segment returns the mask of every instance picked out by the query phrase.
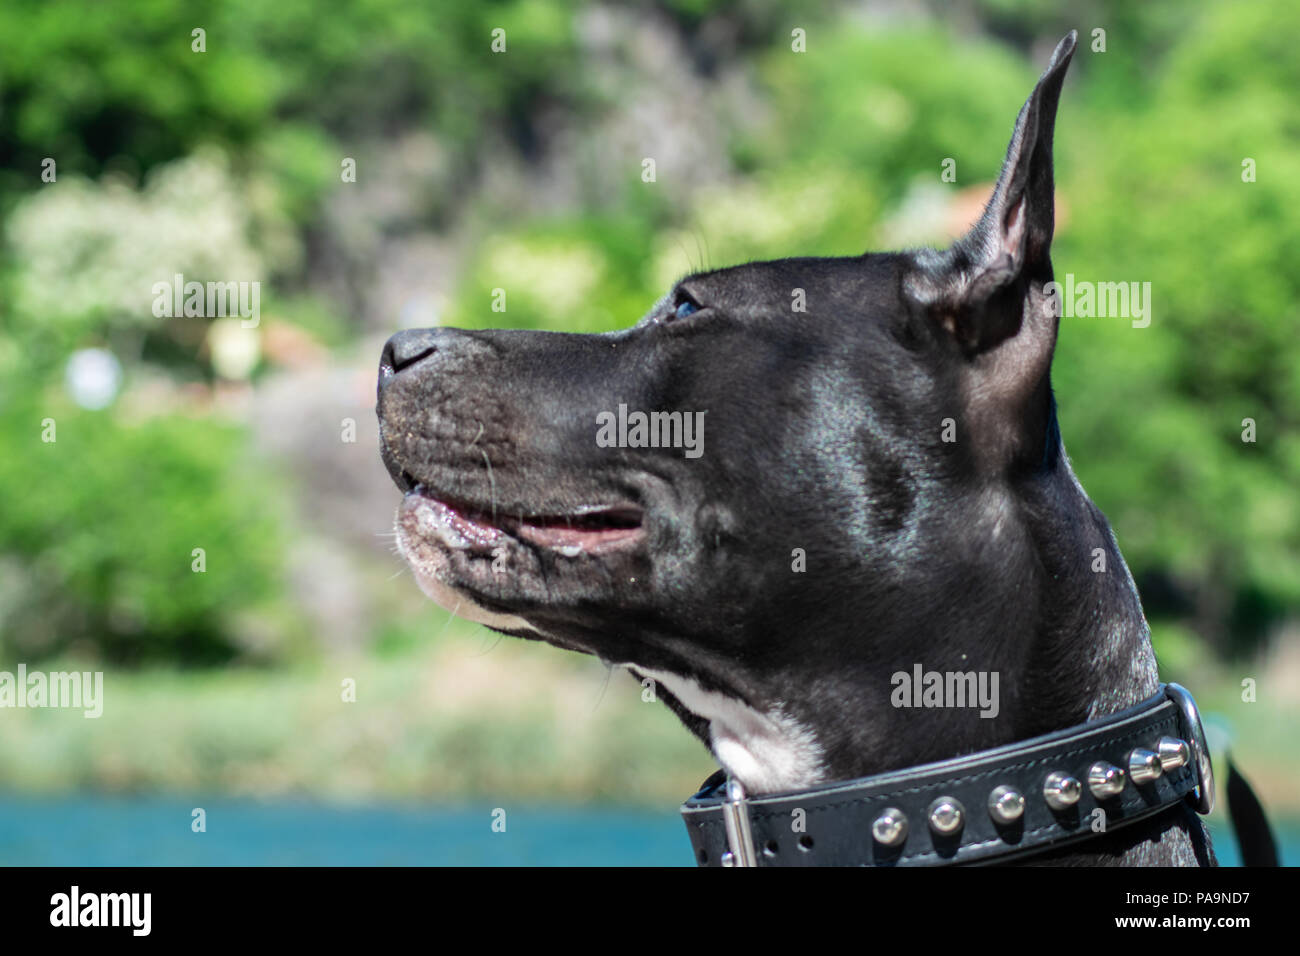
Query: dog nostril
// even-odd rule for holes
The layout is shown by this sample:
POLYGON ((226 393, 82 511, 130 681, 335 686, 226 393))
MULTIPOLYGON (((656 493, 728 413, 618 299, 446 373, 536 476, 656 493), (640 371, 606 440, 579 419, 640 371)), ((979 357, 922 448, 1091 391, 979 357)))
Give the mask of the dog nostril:
POLYGON ((429 347, 408 357, 394 356, 391 365, 394 372, 399 372, 404 369, 421 361, 437 351, 435 347, 429 347))
POLYGON ((400 332, 390 338, 384 346, 381 358, 379 374, 381 385, 404 369, 421 361, 437 352, 437 346, 435 342, 436 330, 417 329, 400 332))

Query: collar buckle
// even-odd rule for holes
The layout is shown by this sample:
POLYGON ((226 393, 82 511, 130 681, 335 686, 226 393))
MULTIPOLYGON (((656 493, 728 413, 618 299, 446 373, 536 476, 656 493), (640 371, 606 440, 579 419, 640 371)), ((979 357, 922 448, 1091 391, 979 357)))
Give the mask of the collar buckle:
POLYGON ((1209 751, 1196 702, 1190 693, 1181 685, 1171 682, 1165 685, 1166 696, 1177 705, 1182 721, 1186 725, 1193 758, 1196 764, 1198 781, 1195 801, 1190 793, 1186 798, 1200 815, 1208 815, 1215 805, 1215 783, 1209 751))
POLYGON ((729 850, 722 855, 721 864, 725 867, 754 867, 758 865, 753 839, 746 796, 743 786, 736 779, 729 779, 725 786, 725 796, 721 806, 729 850))

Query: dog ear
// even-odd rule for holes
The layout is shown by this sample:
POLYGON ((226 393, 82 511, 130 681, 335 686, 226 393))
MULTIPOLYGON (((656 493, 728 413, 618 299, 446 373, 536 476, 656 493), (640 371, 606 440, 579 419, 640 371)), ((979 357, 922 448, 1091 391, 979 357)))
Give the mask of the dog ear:
MULTIPOLYGON (((967 356, 986 351, 1021 331, 1031 284, 1043 285, 1052 278, 1049 250, 1054 228, 1054 190, 1052 148, 1055 117, 1064 77, 1076 45, 1077 33, 1073 30, 1057 46, 1049 64, 1019 114, 995 190, 982 216, 969 233, 945 252, 921 252, 916 255, 917 268, 907 277, 905 288, 912 298, 954 337, 967 356)), ((1047 349, 1049 361, 1057 330, 1053 315, 1047 349)))

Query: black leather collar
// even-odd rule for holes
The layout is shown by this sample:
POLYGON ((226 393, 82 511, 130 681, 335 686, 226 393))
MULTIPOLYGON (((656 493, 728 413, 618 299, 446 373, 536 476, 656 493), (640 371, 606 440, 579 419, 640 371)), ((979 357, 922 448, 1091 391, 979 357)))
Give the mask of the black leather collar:
POLYGON ((1183 687, 1170 683, 1150 699, 1114 715, 1021 742, 938 762, 795 792, 746 797, 736 782, 716 773, 681 811, 700 866, 797 866, 820 865, 915 866, 999 862, 1036 853, 1125 827, 1188 799, 1203 814, 1214 806, 1213 774, 1195 701, 1183 687))

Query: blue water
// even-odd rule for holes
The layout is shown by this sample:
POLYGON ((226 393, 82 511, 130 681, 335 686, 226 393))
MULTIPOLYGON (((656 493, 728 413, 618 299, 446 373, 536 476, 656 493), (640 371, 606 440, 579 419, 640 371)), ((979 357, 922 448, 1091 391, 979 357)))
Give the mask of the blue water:
MULTIPOLYGON (((460 809, 383 806, 352 809, 309 804, 167 798, 86 796, 43 800, 0 796, 0 864, 48 866, 251 865, 324 866, 429 866, 452 865, 485 866, 583 865, 690 866, 693 862, 683 823, 672 809, 661 812, 581 808, 507 808, 504 833, 492 831, 492 807, 460 809), (197 805, 206 811, 206 833, 191 832, 192 811, 197 805)), ((1300 826, 1276 827, 1284 862, 1300 862, 1300 826)), ((1220 863, 1231 866, 1240 862, 1232 835, 1216 828, 1212 831, 1220 863)))
POLYGON ((225 865, 318 866, 473 866, 598 865, 689 866, 694 864, 684 825, 676 814, 584 808, 506 808, 505 832, 493 832, 492 807, 462 809, 385 807, 343 808, 322 805, 166 798, 118 798, 95 796, 40 800, 0 796, 0 865, 74 866, 225 865), (206 810, 206 833, 191 832, 192 810, 197 806, 206 810))

